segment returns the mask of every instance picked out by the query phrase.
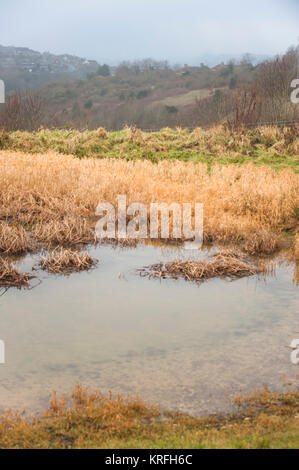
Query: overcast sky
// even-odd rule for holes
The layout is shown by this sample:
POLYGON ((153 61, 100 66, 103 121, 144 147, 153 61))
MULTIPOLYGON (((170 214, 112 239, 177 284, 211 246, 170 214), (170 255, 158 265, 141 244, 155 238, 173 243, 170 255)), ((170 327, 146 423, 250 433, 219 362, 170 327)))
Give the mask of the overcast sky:
POLYGON ((299 0, 252 0, 248 2, 236 0, 74 0, 0 0, 1 25, 0 30, 0 45, 26 46, 36 50, 57 53, 69 53, 100 61, 105 60, 112 63, 122 60, 131 60, 149 57, 173 61, 186 61, 208 54, 230 54, 234 55, 249 52, 256 54, 274 54, 283 52, 292 44, 296 44, 299 36, 299 0))

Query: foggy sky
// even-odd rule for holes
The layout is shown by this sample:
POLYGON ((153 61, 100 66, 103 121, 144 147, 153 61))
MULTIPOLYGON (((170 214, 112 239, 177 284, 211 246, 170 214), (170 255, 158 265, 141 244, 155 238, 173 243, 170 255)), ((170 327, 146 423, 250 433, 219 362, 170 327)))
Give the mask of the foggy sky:
POLYGON ((274 54, 283 52, 291 45, 297 43, 299 32, 299 0, 252 0, 248 2, 236 0, 71 0, 0 0, 0 44, 29 47, 41 52, 48 51, 58 54, 67 53, 110 63, 126 60, 149 57, 157 59, 167 59, 172 62, 188 61, 207 54, 225 53, 234 55, 248 52, 256 54, 274 54))

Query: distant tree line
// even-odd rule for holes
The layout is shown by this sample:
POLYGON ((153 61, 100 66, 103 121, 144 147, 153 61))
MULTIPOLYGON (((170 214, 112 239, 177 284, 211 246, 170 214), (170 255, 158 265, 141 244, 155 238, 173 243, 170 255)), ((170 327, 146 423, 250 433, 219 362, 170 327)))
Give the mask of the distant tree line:
POLYGON ((197 101, 197 114, 198 122, 203 125, 225 122, 232 127, 255 125, 262 123, 275 123, 286 122, 298 119, 299 115, 298 107, 291 102, 290 97, 292 80, 298 76, 299 53, 299 46, 290 48, 284 56, 277 56, 275 59, 266 61, 259 66, 255 80, 251 83, 238 86, 235 81, 231 82, 230 92, 219 92, 214 95, 203 100, 197 101))
POLYGON ((200 75, 193 75, 192 68, 185 66, 172 70, 167 61, 157 61, 148 59, 131 62, 123 62, 116 67, 112 68, 105 64, 99 66, 97 72, 93 76, 96 83, 103 83, 97 94, 104 97, 111 81, 110 89, 119 86, 116 91, 119 103, 112 111, 109 99, 106 106, 98 107, 93 95, 80 101, 79 86, 84 85, 84 80, 69 88, 71 82, 60 88, 58 104, 68 101, 72 104, 68 109, 61 107, 60 112, 54 113, 50 112, 45 100, 39 92, 25 90, 8 94, 5 104, 0 106, 0 129, 33 131, 41 127, 62 127, 93 128, 100 126, 118 129, 127 124, 145 128, 157 128, 167 126, 180 126, 184 127, 207 126, 221 123, 232 127, 249 126, 267 122, 276 123, 298 119, 299 115, 298 105, 294 105, 290 99, 292 79, 298 78, 299 46, 290 49, 283 55, 254 66, 251 62, 249 56, 244 56, 241 62, 242 66, 241 75, 235 62, 231 61, 226 64, 222 64, 212 70, 203 65, 195 69, 200 71, 200 75), (144 106, 153 98, 155 85, 162 76, 164 88, 173 86, 176 80, 182 80, 183 85, 187 90, 205 89, 209 96, 194 99, 193 103, 182 106, 167 103, 155 106, 144 106), (216 82, 221 86, 215 87, 216 82), (122 88, 124 83, 127 88, 122 88))

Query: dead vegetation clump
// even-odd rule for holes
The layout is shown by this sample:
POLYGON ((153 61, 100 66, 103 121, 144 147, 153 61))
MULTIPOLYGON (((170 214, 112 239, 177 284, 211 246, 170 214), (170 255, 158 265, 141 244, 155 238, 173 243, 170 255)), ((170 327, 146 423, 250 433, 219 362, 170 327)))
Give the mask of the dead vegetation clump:
POLYGON ((6 260, 0 257, 0 287, 29 287, 29 281, 36 276, 34 276, 26 273, 22 273, 15 268, 15 266, 6 260))
POLYGON ((143 239, 127 238, 118 238, 114 239, 108 238, 102 238, 104 239, 99 239, 99 243, 102 245, 108 245, 112 247, 113 248, 121 248, 125 249, 136 248, 139 244, 143 243, 143 239))
POLYGON ((251 397, 236 397, 234 402, 238 407, 237 411, 228 415, 221 414, 203 417, 194 417, 181 413, 162 409, 157 406, 146 403, 137 397, 124 397, 112 394, 106 395, 98 391, 90 391, 78 384, 72 395, 59 396, 54 391, 48 410, 41 415, 32 417, 21 412, 5 411, 0 415, 0 449, 24 448, 28 449, 91 448, 156 448, 157 444, 163 449, 176 448, 238 448, 298 448, 298 429, 299 393, 298 389, 281 394, 273 393, 266 390, 256 393, 251 397))
POLYGON ((103 139, 107 139, 109 135, 108 131, 106 131, 106 129, 102 127, 99 127, 95 132, 96 136, 99 138, 103 139))
POLYGON ((33 233, 34 238, 40 243, 48 245, 61 245, 65 246, 95 243, 96 239, 95 231, 89 225, 86 219, 79 217, 73 217, 65 217, 60 220, 55 220, 44 223, 34 228, 33 233))
POLYGON ((56 249, 46 257, 42 257, 38 264, 40 268, 47 271, 51 273, 68 273, 81 271, 90 269, 97 264, 98 260, 97 260, 92 257, 86 252, 82 253, 78 251, 74 251, 67 249, 56 249))
POLYGON ((11 225, 5 222, 0 222, 0 252, 7 254, 20 254, 25 252, 29 249, 31 245, 29 242, 26 232, 22 226, 11 225))
POLYGON ((215 278, 221 278, 238 279, 247 276, 255 275, 263 272, 264 274, 266 268, 263 266, 256 266, 249 262, 241 253, 225 250, 213 255, 211 261, 204 261, 186 260, 188 261, 176 260, 171 262, 154 264, 138 271, 141 276, 147 276, 151 278, 158 278, 167 279, 165 278, 177 279, 182 278, 189 281, 196 281, 201 282, 208 279, 215 278))

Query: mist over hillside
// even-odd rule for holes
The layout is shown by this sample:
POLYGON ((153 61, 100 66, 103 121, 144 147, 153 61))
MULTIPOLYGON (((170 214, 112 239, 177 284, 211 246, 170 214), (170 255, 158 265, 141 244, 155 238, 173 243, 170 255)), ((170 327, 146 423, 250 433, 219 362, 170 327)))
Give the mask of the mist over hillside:
POLYGON ((0 110, 0 119, 5 120, 3 126, 7 128, 33 128, 39 124, 48 127, 57 127, 96 128, 100 126, 113 130, 122 128, 127 125, 148 129, 157 129, 167 126, 172 127, 181 126, 186 127, 207 126, 233 119, 234 112, 249 124, 256 122, 274 122, 293 119, 297 111, 290 106, 289 94, 291 81, 296 75, 298 60, 298 48, 290 48, 285 55, 262 60, 263 55, 255 56, 249 53, 234 58, 224 54, 207 54, 198 65, 187 64, 172 64, 166 60, 147 59, 131 61, 124 61, 115 66, 66 54, 56 55, 48 52, 42 53, 23 47, 0 47, 0 77, 5 81, 7 93, 7 105, 0 110), (34 125, 19 116, 22 106, 26 112, 31 108, 34 125), (24 90, 31 90, 35 92, 34 97, 24 90))
POLYGON ((96 71, 99 64, 95 60, 90 60, 67 54, 56 55, 49 52, 45 52, 41 53, 26 47, 0 46, 0 78, 5 81, 6 90, 15 90, 25 88, 37 88, 50 81, 56 80, 67 77, 81 78, 86 77, 88 73, 96 71))
MULTIPOLYGON (((48 82, 55 81, 65 78, 87 78, 88 74, 96 72, 100 64, 108 64, 111 68, 111 74, 118 67, 120 63, 108 57, 101 56, 98 60, 92 59, 88 59, 68 54, 55 54, 48 52, 41 52, 25 47, 6 46, 0 45, 0 78, 5 81, 7 91, 25 88, 36 89, 48 82)), ((236 63, 241 63, 245 56, 254 66, 272 57, 264 54, 231 54, 227 53, 217 54, 209 54, 201 54, 188 60, 182 57, 172 61, 167 61, 170 68, 179 68, 186 64, 190 66, 197 67, 203 64, 209 67, 214 67, 222 63, 227 63, 232 60, 236 63)), ((135 62, 142 62, 141 60, 135 62)))

